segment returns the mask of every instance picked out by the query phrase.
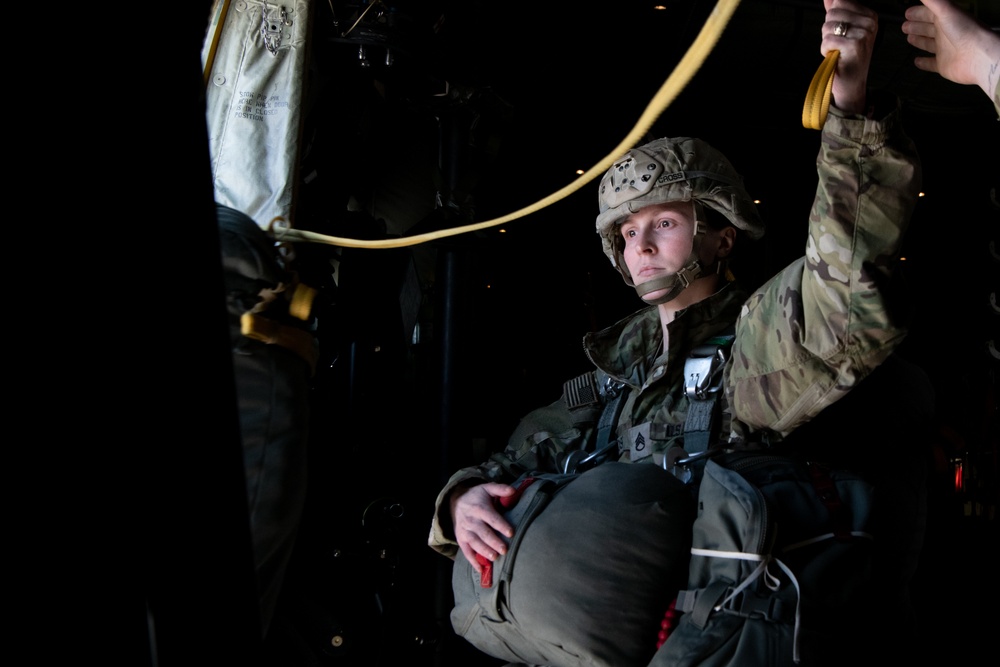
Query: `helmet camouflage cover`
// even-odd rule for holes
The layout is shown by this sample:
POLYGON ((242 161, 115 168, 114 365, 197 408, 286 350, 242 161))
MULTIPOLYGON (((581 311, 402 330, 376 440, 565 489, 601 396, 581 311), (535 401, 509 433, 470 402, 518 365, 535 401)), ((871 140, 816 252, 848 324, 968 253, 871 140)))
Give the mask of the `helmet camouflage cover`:
POLYGON ((658 139, 633 149, 614 163, 602 178, 599 189, 599 214, 596 220, 597 233, 601 236, 604 252, 630 285, 634 285, 621 255, 622 239, 618 229, 626 217, 646 206, 659 203, 691 201, 710 207, 721 214, 738 229, 744 232, 752 239, 758 239, 764 235, 764 225, 752 200, 744 188, 742 179, 724 155, 702 140, 688 137, 658 139))

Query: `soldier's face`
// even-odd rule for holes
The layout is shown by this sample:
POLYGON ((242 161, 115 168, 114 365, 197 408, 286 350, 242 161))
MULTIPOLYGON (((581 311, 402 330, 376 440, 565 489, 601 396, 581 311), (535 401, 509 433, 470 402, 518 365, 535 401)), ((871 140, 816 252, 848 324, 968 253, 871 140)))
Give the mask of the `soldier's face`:
POLYGON ((672 275, 685 266, 691 253, 695 227, 692 202, 669 202, 647 206, 629 216, 621 225, 620 232, 624 240, 623 257, 634 283, 638 285, 661 275, 672 275))
MULTIPOLYGON (((685 266, 690 259, 696 226, 693 203, 689 202, 670 202, 648 206, 629 216, 621 225, 620 232, 624 240, 623 257, 635 285, 639 285, 661 275, 673 275, 685 266)), ((735 239, 735 228, 728 227, 722 230, 707 229, 701 241, 699 251, 699 259, 703 266, 710 267, 716 260, 729 254, 735 239)), ((652 300, 661 296, 667 290, 658 290, 648 294, 645 298, 652 300)))

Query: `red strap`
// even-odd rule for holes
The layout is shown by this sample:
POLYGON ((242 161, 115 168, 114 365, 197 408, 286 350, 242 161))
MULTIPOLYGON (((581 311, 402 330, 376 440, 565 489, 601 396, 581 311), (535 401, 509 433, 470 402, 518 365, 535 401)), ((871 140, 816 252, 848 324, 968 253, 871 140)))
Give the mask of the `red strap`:
MULTIPOLYGON (((508 509, 516 504, 527 487, 536 480, 529 476, 522 481, 511 496, 496 498, 495 503, 498 509, 508 509)), ((481 587, 486 588, 492 587, 492 583, 493 562, 480 554, 476 553, 476 560, 480 567, 480 583, 481 587)))
POLYGON ((480 573, 480 581, 481 587, 486 588, 492 587, 492 567, 493 563, 485 557, 478 553, 476 553, 476 562, 481 566, 480 573))
POLYGON ((661 625, 661 629, 658 635, 656 647, 658 649, 663 645, 672 632, 678 625, 681 613, 677 611, 675 607, 676 603, 676 597, 670 604, 664 615, 661 625))

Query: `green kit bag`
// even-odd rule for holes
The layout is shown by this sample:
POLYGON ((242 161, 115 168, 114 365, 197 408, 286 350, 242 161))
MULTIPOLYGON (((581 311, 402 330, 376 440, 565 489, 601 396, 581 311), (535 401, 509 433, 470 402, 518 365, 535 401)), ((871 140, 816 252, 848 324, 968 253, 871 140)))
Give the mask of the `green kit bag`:
POLYGON ((480 576, 460 553, 455 560, 452 579, 455 602, 450 618, 456 633, 489 655, 512 662, 559 667, 644 667, 655 654, 661 618, 686 578, 694 511, 691 490, 668 472, 653 465, 607 462, 583 473, 571 475, 546 474, 537 476, 505 515, 516 528, 507 553, 493 562, 492 581, 485 588, 480 576))

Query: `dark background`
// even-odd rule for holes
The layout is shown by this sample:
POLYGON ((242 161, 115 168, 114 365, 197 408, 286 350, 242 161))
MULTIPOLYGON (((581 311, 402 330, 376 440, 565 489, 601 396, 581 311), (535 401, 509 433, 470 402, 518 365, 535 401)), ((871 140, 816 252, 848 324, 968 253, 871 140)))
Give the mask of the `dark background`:
MULTIPOLYGON (((398 250, 359 250, 300 243, 297 267, 323 294, 317 309, 323 364, 313 381, 310 497, 281 615, 283 632, 262 648, 253 633, 247 530, 213 215, 200 63, 204 26, 188 17, 149 45, 172 93, 171 121, 152 123, 149 166, 124 176, 117 189, 128 203, 112 219, 142 250, 115 256, 116 267, 142 284, 127 321, 131 342, 105 341, 109 353, 156 361, 126 372, 114 398, 120 415, 112 435, 148 454, 140 491, 151 501, 136 520, 147 538, 136 557, 146 565, 144 585, 164 612, 156 623, 159 664, 251 664, 274 654, 281 665, 490 664, 449 633, 448 562, 425 547, 433 498, 450 472, 500 446, 522 414, 557 397, 563 381, 587 369, 580 342, 585 331, 607 325, 641 305, 604 258, 594 230, 595 183, 538 213, 489 230, 398 250)), ((504 216, 556 191, 604 157, 624 139, 703 25, 712 3, 667 3, 665 12, 632 1, 586 7, 485 2, 389 3, 386 22, 348 40, 338 34, 356 6, 334 2, 340 28, 333 26, 330 3, 315 2, 311 105, 305 120, 302 172, 320 175, 299 191, 296 227, 356 239, 400 236, 504 216), (358 67, 357 48, 395 51, 394 67, 358 67), (360 214, 345 211, 352 197, 360 214)), ((983 92, 916 70, 899 26, 907 2, 873 2, 881 27, 870 84, 901 96, 906 126, 923 156, 926 194, 917 207, 905 252, 914 310, 912 331, 901 352, 924 368, 934 384, 940 428, 933 453, 928 538, 915 593, 930 661, 966 659, 991 648, 996 613, 978 611, 977 599, 994 599, 997 493, 995 387, 998 141, 996 113, 983 92), (961 463, 966 486, 956 490, 953 475, 961 463)), ((701 136, 728 155, 761 205, 769 235, 747 254, 737 274, 752 286, 802 253, 819 133, 801 127, 801 109, 809 82, 822 58, 818 51, 822 1, 744 0, 706 63, 648 134, 701 136)), ((1000 25, 997 2, 968 5, 989 25, 1000 25)))

